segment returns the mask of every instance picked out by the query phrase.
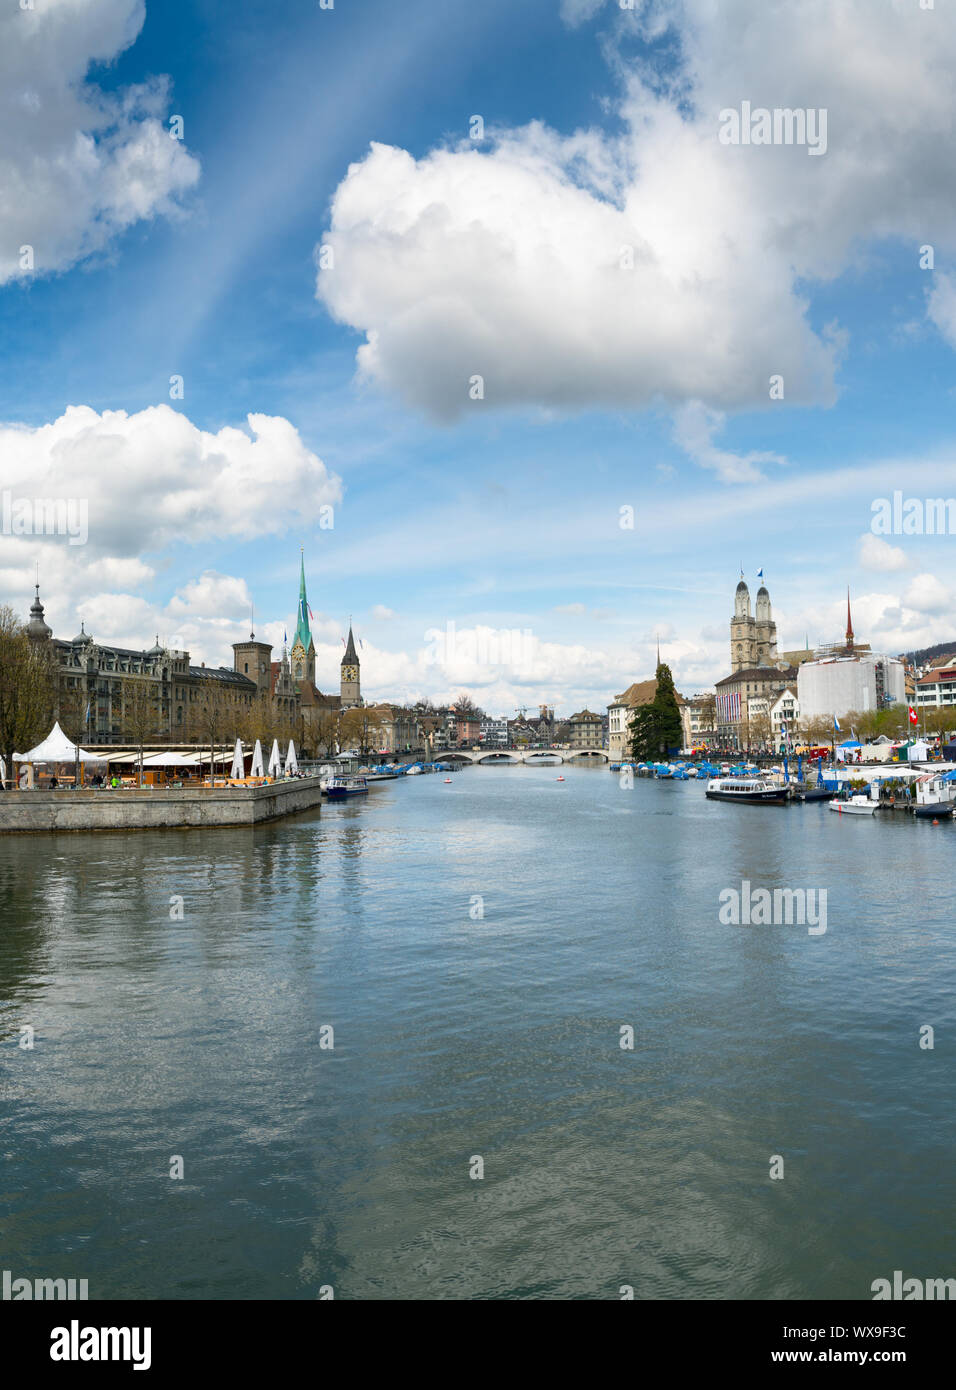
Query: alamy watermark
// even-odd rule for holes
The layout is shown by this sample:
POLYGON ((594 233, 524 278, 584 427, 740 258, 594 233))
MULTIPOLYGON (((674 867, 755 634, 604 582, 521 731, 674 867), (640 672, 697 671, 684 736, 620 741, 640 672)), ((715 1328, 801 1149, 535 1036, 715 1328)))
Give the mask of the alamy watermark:
POLYGON ((88 501, 84 498, 32 498, 15 496, 6 488, 0 494, 0 534, 11 536, 67 536, 71 545, 86 545, 88 538, 88 501))
POLYGON ((429 644, 425 652, 425 664, 444 666, 462 663, 488 667, 499 666, 507 667, 516 672, 530 672, 534 657, 535 639, 530 629, 495 629, 481 626, 461 632, 457 631, 454 621, 448 621, 444 629, 432 628, 425 633, 425 641, 429 644))
POLYGON ((38 1278, 15 1278, 9 1270, 3 1270, 0 1282, 0 1301, 49 1301, 64 1300, 69 1301, 88 1300, 88 1279, 38 1278))
POLYGON ((723 145, 791 145, 806 146, 809 156, 823 156, 827 150, 828 113, 826 108, 754 108, 749 100, 743 100, 740 109, 726 107, 720 111, 718 138, 723 145))
POLYGON ((956 498, 904 498, 902 490, 893 491, 892 498, 877 498, 872 501, 870 530, 875 536, 892 535, 956 535, 956 498))
POLYGON ((740 888, 724 888, 719 895, 718 920, 725 925, 806 925, 808 934, 815 936, 825 934, 827 927, 827 890, 810 888, 752 888, 749 880, 742 880, 740 888))

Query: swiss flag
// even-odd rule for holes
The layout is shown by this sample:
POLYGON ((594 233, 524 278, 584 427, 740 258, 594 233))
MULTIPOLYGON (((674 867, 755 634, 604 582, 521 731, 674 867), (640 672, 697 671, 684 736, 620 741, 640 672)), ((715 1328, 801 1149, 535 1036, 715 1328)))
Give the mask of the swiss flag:
POLYGON ((914 725, 918 724, 918 716, 915 709, 911 706, 908 709, 910 723, 914 725))

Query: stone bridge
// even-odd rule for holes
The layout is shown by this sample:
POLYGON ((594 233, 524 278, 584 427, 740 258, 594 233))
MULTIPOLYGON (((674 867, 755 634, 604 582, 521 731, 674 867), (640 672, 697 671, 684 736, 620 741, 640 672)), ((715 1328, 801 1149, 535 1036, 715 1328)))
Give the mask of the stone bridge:
POLYGON ((599 748, 578 749, 485 749, 472 752, 461 750, 435 754, 435 761, 467 763, 478 765, 526 765, 597 761, 608 763, 611 755, 607 750, 599 748))

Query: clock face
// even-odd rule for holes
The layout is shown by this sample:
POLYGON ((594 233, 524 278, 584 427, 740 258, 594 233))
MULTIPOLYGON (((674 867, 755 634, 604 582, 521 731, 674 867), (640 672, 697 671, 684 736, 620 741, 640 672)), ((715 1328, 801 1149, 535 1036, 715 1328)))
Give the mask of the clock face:
POLYGON ((355 667, 351 666, 343 667, 343 678, 347 680, 353 680, 357 679, 357 672, 355 667))

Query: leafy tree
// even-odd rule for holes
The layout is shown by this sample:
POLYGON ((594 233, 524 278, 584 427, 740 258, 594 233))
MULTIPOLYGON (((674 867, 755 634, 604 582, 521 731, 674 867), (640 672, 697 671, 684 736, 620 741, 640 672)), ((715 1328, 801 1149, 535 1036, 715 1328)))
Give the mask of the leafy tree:
POLYGON ((651 703, 637 708, 629 724, 630 744, 630 756, 636 760, 645 761, 663 758, 672 749, 679 749, 682 743, 683 727, 670 667, 662 663, 657 667, 657 686, 655 696, 651 703))

